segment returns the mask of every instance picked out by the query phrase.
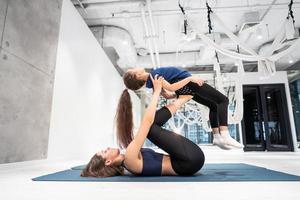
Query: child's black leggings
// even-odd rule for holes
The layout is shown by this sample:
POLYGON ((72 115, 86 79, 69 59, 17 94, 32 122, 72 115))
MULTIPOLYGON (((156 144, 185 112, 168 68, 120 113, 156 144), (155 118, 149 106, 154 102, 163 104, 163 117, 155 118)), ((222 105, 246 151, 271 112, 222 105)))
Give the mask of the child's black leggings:
POLYGON ((201 86, 195 83, 191 82, 190 81, 187 85, 180 89, 176 91, 177 96, 178 95, 194 95, 193 100, 208 107, 210 111, 209 114, 210 123, 212 128, 216 128, 220 126, 228 126, 228 107, 229 101, 227 97, 217 90, 209 85, 205 83, 201 86))
POLYGON ((147 137, 150 141, 163 150, 169 154, 171 161, 172 167, 178 175, 192 175, 201 169, 205 161, 205 157, 200 147, 188 139, 180 135, 168 130, 162 128, 162 125, 166 123, 170 119, 172 115, 168 108, 164 107, 156 111, 155 119, 153 125, 152 125, 147 137))

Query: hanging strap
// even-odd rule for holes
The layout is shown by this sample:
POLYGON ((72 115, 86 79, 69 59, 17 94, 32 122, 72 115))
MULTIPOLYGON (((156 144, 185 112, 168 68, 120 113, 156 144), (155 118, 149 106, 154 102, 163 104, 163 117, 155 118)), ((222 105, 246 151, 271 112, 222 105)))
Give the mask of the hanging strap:
POLYGON ((289 19, 291 17, 293 21, 293 24, 295 24, 295 21, 292 8, 293 4, 293 0, 291 0, 288 6, 289 8, 287 19, 289 19))
POLYGON ((210 14, 213 13, 212 9, 211 8, 207 2, 206 1, 207 12, 208 26, 209 30, 209 34, 211 34, 212 28, 210 14))
POLYGON ((186 35, 187 34, 187 30, 188 22, 187 20, 185 11, 183 7, 180 3, 180 0, 178 0, 178 5, 184 17, 184 34, 186 35))

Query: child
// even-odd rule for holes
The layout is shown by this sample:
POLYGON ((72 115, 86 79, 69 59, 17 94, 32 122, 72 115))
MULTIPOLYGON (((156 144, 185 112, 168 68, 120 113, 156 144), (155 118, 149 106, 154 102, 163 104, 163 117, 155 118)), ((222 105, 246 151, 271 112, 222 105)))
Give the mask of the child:
POLYGON ((228 130, 227 116, 228 114, 228 105, 229 101, 227 97, 218 91, 214 88, 207 84, 201 79, 197 77, 193 76, 187 71, 174 67, 160 67, 148 73, 142 68, 135 68, 127 70, 123 76, 123 80, 127 88, 133 90, 137 90, 142 88, 145 84, 147 88, 153 88, 153 86, 149 75, 151 74, 154 78, 156 75, 164 77, 163 85, 163 89, 162 95, 166 98, 171 98, 175 96, 169 93, 174 91, 177 96, 182 95, 192 95, 195 101, 206 106, 210 108, 209 116, 210 122, 213 132, 213 144, 225 150, 232 149, 232 147, 238 148, 242 148, 244 146, 238 142, 231 137, 228 130))

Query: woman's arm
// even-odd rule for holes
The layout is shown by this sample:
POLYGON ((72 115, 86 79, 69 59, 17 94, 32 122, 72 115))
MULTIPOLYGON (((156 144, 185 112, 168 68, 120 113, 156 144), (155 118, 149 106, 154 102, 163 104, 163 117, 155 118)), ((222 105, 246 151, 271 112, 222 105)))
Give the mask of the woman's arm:
POLYGON ((156 111, 157 103, 159 99, 160 94, 162 87, 162 83, 163 79, 162 77, 158 78, 156 76, 154 80, 151 76, 154 88, 154 92, 151 99, 150 103, 147 108, 144 115, 139 129, 133 140, 128 146, 126 150, 126 154, 127 160, 130 159, 134 162, 138 159, 139 154, 140 150, 144 143, 146 139, 151 126, 153 124, 156 111))

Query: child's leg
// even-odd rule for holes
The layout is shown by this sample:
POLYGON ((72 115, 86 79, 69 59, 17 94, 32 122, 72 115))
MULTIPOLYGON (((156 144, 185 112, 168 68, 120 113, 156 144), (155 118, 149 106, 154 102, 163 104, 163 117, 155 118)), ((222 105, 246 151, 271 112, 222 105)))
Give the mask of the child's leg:
POLYGON ((206 106, 210 108, 209 117, 213 135, 213 144, 216 145, 222 149, 227 150, 231 149, 231 147, 226 144, 225 143, 221 137, 219 129, 218 116, 218 105, 214 102, 208 99, 203 98, 203 97, 196 94, 195 95, 193 98, 195 101, 206 106))
POLYGON ((227 97, 209 85, 205 83, 201 86, 193 83, 189 83, 188 85, 195 93, 194 100, 211 108, 212 106, 213 110, 210 113, 210 120, 213 131, 213 143, 221 148, 227 150, 232 148, 230 147, 242 148, 243 146, 231 137, 228 130, 228 122, 227 124, 228 116, 228 104, 229 102, 227 97), (215 102, 217 105, 217 112, 215 112, 215 109, 212 102, 215 102), (217 126, 217 118, 219 123, 217 126), (218 125, 218 129, 216 128, 218 125))
MULTIPOLYGON (((205 83, 201 86, 198 85, 194 83, 189 83, 188 86, 195 92, 195 96, 198 96, 197 100, 198 99, 204 99, 200 101, 203 102, 208 101, 215 102, 217 105, 217 110, 218 126, 223 126, 227 127, 228 125, 228 105, 229 101, 227 97, 217 90, 209 85, 205 83)), ((214 127, 215 123, 211 126, 214 127)))
POLYGON ((212 129, 217 131, 218 132, 219 132, 218 127, 219 127, 218 114, 218 106, 215 102, 203 97, 204 96, 200 96, 196 94, 195 94, 193 98, 193 100, 200 104, 207 106, 209 109, 209 118, 212 129))
POLYGON ((217 90, 209 85, 205 83, 201 86, 196 85, 198 84, 193 83, 189 83, 188 86, 195 92, 196 96, 208 99, 217 103, 217 112, 219 124, 219 128, 222 138, 218 134, 214 134, 215 144, 216 144, 220 147, 225 149, 229 149, 227 147, 231 146, 232 147, 241 148, 244 146, 238 142, 231 137, 228 130, 228 107, 229 101, 227 97, 217 90))

